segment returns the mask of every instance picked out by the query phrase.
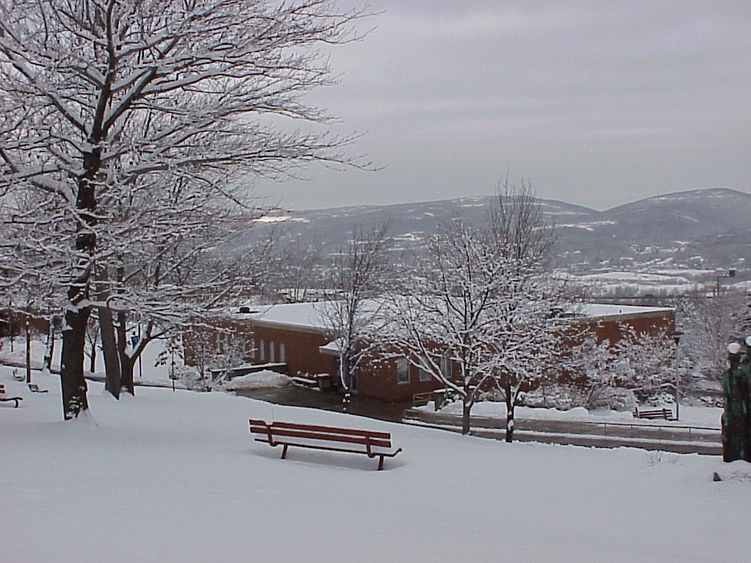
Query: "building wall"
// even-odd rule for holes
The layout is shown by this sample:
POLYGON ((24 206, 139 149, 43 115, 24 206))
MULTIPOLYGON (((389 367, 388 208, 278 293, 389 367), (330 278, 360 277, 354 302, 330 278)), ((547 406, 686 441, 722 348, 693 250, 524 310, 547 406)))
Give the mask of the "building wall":
POLYGON ((393 402, 411 401, 414 394, 428 392, 441 387, 440 383, 431 378, 426 381, 420 381, 418 369, 413 366, 409 365, 409 381, 405 383, 399 382, 397 376, 396 360, 374 362, 365 362, 364 368, 358 376, 357 387, 358 394, 393 402))
POLYGON ((595 319, 587 319, 586 324, 593 328, 597 335, 598 341, 602 341, 606 339, 613 345, 623 337, 623 327, 628 326, 633 327, 637 332, 642 333, 656 334, 662 332, 670 335, 674 333, 675 327, 674 314, 671 310, 670 312, 647 313, 632 315, 626 315, 617 318, 595 319))
POLYGON ((322 334, 311 331, 294 330, 281 328, 273 328, 262 326, 255 326, 253 335, 254 343, 254 352, 249 359, 256 363, 280 362, 288 364, 288 375, 312 375, 328 373, 334 377, 337 373, 337 362, 335 356, 321 353, 318 349, 329 341, 322 334), (263 352, 260 350, 263 343, 263 352))
MULTIPOLYGON (((286 363, 288 375, 307 375, 330 374, 335 381, 338 372, 336 355, 321 353, 319 348, 328 343, 328 338, 314 328, 306 329, 255 324, 248 320, 235 320, 222 323, 223 328, 246 342, 246 360, 255 363, 286 363)), ((364 359, 357 377, 357 392, 361 395, 395 402, 411 400, 415 393, 428 392, 441 387, 440 383, 432 379, 420 382, 419 371, 413 366, 409 366, 409 382, 398 382, 396 360, 368 361, 364 359)), ((671 335, 674 329, 674 317, 672 312, 659 312, 581 321, 592 326, 600 340, 608 339, 613 344, 622 337, 622 325, 630 325, 640 332, 651 332, 664 331, 671 335)), ((188 351, 191 347, 186 341, 186 360, 191 363, 188 351)))

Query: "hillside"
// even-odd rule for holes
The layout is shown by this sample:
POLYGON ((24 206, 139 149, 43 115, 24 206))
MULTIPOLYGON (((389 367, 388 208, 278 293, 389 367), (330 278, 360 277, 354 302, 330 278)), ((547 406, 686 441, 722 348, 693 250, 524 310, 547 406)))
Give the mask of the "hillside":
MULTIPOLYGON (((727 188, 707 188, 660 195, 601 211, 554 200, 541 199, 544 212, 557 224, 558 242, 556 249, 557 266, 589 271, 604 268, 660 267, 695 268, 733 268, 739 270, 739 278, 746 276, 751 256, 751 229, 748 222, 751 215, 751 195, 727 188)), ((288 239, 304 244, 320 245, 326 252, 334 252, 342 247, 355 226, 364 227, 388 220, 398 249, 420 246, 427 235, 433 231, 439 221, 448 217, 459 216, 476 223, 482 221, 486 204, 492 195, 436 201, 376 206, 357 206, 300 211, 279 212, 261 222, 248 235, 247 241, 254 236, 253 231, 262 231, 270 225, 282 229, 288 239)))

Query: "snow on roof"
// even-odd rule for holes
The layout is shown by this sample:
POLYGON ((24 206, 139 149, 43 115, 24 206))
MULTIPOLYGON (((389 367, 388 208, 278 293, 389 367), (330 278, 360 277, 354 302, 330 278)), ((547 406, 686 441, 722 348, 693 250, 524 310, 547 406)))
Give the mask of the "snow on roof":
MULTIPOLYGON (((235 318, 300 329, 326 330, 330 326, 326 321, 325 311, 327 307, 331 307, 331 301, 324 301, 320 302, 314 302, 257 306, 251 309, 251 313, 238 313, 234 315, 235 318)), ((610 304, 579 304, 570 307, 577 318, 604 318, 637 315, 650 315, 673 312, 673 309, 664 307, 651 307, 610 304)))
POLYGON ((279 304, 254 307, 250 313, 242 313, 234 315, 236 318, 300 328, 325 329, 327 326, 324 313, 329 302, 311 302, 307 303, 279 304))
POLYGON ((631 315, 641 315, 665 313, 673 312, 673 308, 661 307, 656 307, 634 306, 614 304, 581 304, 577 306, 577 312, 581 317, 592 318, 613 317, 631 315))

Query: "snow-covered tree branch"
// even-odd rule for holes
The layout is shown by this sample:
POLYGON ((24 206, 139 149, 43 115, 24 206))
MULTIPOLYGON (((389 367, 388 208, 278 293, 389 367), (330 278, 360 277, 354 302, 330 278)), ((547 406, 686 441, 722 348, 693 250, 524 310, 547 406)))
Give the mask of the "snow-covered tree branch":
MULTIPOLYGON (((330 68, 314 46, 351 40, 353 22, 362 14, 358 11, 341 11, 329 0, 302 0, 282 3, 267 0, 192 0, 188 2, 164 2, 157 0, 93 0, 69 1, 1 0, 0 5, 0 100, 4 109, 0 129, 0 194, 35 192, 56 203, 43 203, 34 221, 49 222, 52 218, 42 210, 55 208, 53 232, 61 233, 53 253, 61 252, 69 266, 64 276, 65 292, 62 368, 63 415, 68 420, 88 409, 83 372, 85 329, 98 290, 94 286, 100 264, 123 262, 132 248, 123 244, 123 230, 156 237, 180 226, 152 218, 143 206, 132 207, 127 203, 132 194, 154 196, 154 204, 165 204, 165 193, 181 182, 223 200, 245 205, 241 196, 229 189, 246 175, 282 176, 310 161, 355 164, 341 150, 350 139, 331 136, 326 130, 327 113, 304 102, 303 96, 313 88, 331 83, 330 68), (318 125, 294 133, 274 126, 273 115, 318 125), (138 215, 130 217, 120 215, 134 208, 138 215)), ((170 265, 177 274, 181 262, 170 265)))

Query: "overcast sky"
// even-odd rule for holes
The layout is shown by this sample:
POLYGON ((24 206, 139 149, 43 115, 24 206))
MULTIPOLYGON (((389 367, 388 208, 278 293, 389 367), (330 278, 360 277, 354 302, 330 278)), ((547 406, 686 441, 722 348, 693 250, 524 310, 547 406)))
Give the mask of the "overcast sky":
MULTIPOLYGON (((367 203, 386 204, 492 193, 497 180, 506 174, 531 180, 538 195, 601 209, 661 193, 710 186, 725 186, 751 192, 751 1, 607 1, 553 2, 490 0, 370 0, 370 10, 381 13, 361 22, 360 29, 374 28, 363 41, 334 48, 331 63, 342 76, 338 85, 316 92, 310 99, 342 118, 342 130, 365 134, 350 151, 364 154, 384 169, 374 172, 355 170, 336 172, 315 166, 307 170, 308 181, 258 182, 257 190, 290 208, 316 208, 367 203)), ((339 0, 342 7, 362 4, 353 0, 339 0)))

